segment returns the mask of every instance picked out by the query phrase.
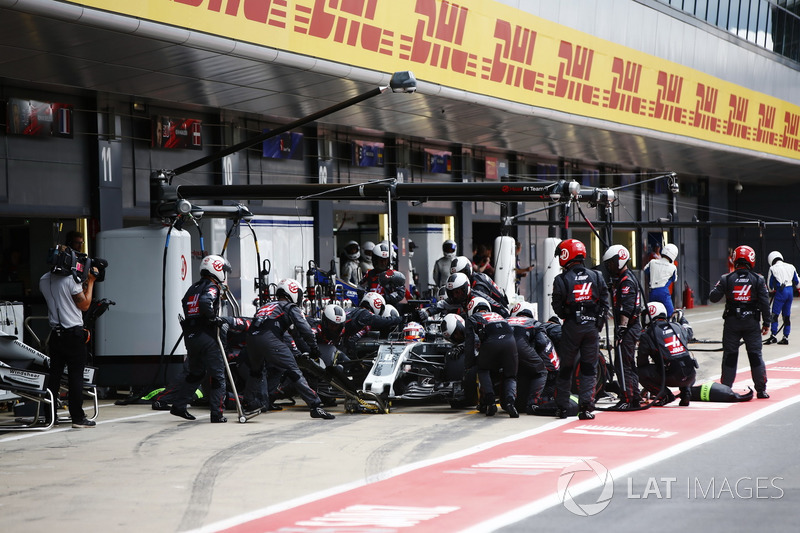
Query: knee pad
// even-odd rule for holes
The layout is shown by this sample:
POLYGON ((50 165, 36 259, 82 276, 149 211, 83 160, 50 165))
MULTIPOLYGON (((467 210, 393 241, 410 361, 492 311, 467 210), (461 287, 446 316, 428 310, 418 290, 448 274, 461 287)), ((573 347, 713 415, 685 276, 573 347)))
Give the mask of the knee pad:
POLYGON ((593 376, 596 374, 595 365, 584 364, 580 364, 580 374, 584 376, 593 376))
POLYGON ((573 369, 572 367, 562 366, 561 366, 559 370, 557 372, 558 379, 566 380, 567 379, 572 379, 573 369))
POLYGON ((211 379, 211 383, 210 385, 211 389, 218 389, 223 387, 224 386, 222 382, 221 382, 216 378, 212 377, 211 379))

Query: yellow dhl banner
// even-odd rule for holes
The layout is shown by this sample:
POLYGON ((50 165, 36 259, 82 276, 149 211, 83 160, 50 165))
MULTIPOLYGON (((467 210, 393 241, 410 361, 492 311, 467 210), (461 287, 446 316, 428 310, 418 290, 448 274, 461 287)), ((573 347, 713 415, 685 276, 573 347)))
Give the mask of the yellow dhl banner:
POLYGON ((800 159, 800 106, 732 84, 687 67, 617 45, 490 0, 405 0, 401 1, 355 0, 138 0, 132 3, 115 0, 78 0, 73 3, 287 51, 384 72, 412 70, 420 80, 526 104, 793 158, 800 159))

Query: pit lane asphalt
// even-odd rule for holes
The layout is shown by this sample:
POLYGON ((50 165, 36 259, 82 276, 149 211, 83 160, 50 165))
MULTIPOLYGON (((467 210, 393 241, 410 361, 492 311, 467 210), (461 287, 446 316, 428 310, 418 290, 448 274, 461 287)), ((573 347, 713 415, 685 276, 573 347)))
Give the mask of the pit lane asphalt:
MULTIPOLYGON (((305 407, 295 407, 262 415, 240 425, 232 412, 226 425, 209 424, 206 410, 192 409, 198 420, 190 423, 143 405, 115 406, 112 401, 102 401, 96 429, 76 429, 59 426, 47 432, 3 432, 0 428, 0 503, 5 531, 24 532, 56 528, 65 533, 91 529, 121 531, 184 531, 345 484, 379 480, 387 470, 449 454, 548 424, 552 418, 521 415, 516 421, 500 415, 492 418, 443 406, 396 405, 390 415, 347 415, 341 405, 330 409, 338 416, 334 421, 311 420, 305 407)), ((674 466, 669 462, 631 475, 640 494, 648 476, 675 477, 693 472, 687 465, 708 466, 697 478, 722 475, 742 460, 733 454, 740 448, 709 445, 680 456, 674 466)), ((698 339, 719 340, 722 332, 721 305, 701 306, 686 312, 698 339)), ((721 344, 692 344, 700 365, 698 384, 719 375, 721 352, 711 351, 721 344)), ((759 455, 760 445, 747 439, 752 475, 767 476, 777 468, 759 455)), ((767 361, 799 352, 798 346, 764 346, 764 356, 767 361)), ((772 420, 784 416, 780 412, 743 429, 765 439, 772 420)), ((558 521, 554 509, 534 517, 537 529, 558 521)), ((750 513, 770 521, 771 508, 754 499, 750 513)), ((789 450, 800 432, 789 426, 779 438, 789 450)), ((747 369, 747 358, 742 347, 739 360, 740 369, 747 369)), ((720 506, 700 515, 704 518, 727 509, 720 506)), ((649 510, 657 500, 648 498, 641 507, 649 510)), ((797 470, 786 473, 794 476, 793 487, 797 488, 797 470)), ((628 486, 622 485, 616 492, 624 495, 628 486)), ((710 518, 693 525, 713 524, 710 518)), ((613 505, 637 505, 633 500, 613 505)), ((0 413, 0 422, 12 416, 0 413)))

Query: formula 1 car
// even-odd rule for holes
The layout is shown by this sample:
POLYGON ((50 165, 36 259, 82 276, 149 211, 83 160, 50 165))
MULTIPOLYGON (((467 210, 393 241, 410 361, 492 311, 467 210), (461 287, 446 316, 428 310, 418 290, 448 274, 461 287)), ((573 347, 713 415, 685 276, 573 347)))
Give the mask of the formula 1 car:
POLYGON ((434 323, 425 328, 416 334, 409 332, 415 328, 410 323, 400 335, 394 334, 380 344, 371 368, 364 381, 363 388, 364 392, 371 392, 382 398, 388 406, 394 401, 440 401, 447 402, 454 408, 473 406, 477 404, 477 387, 474 375, 471 380, 465 377, 464 357, 460 350, 441 336, 438 323, 434 323))

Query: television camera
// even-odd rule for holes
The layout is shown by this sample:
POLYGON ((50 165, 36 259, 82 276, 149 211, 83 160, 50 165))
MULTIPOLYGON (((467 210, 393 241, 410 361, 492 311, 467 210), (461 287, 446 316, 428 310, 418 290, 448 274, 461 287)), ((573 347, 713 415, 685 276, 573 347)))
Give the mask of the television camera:
POLYGON ((78 252, 67 246, 61 246, 50 249, 47 262, 51 267, 51 273, 58 275, 72 275, 76 282, 82 283, 86 281, 88 274, 93 268, 97 271, 95 275, 95 282, 103 282, 105 278, 105 271, 108 265, 108 261, 101 258, 91 258, 85 253, 78 252))

